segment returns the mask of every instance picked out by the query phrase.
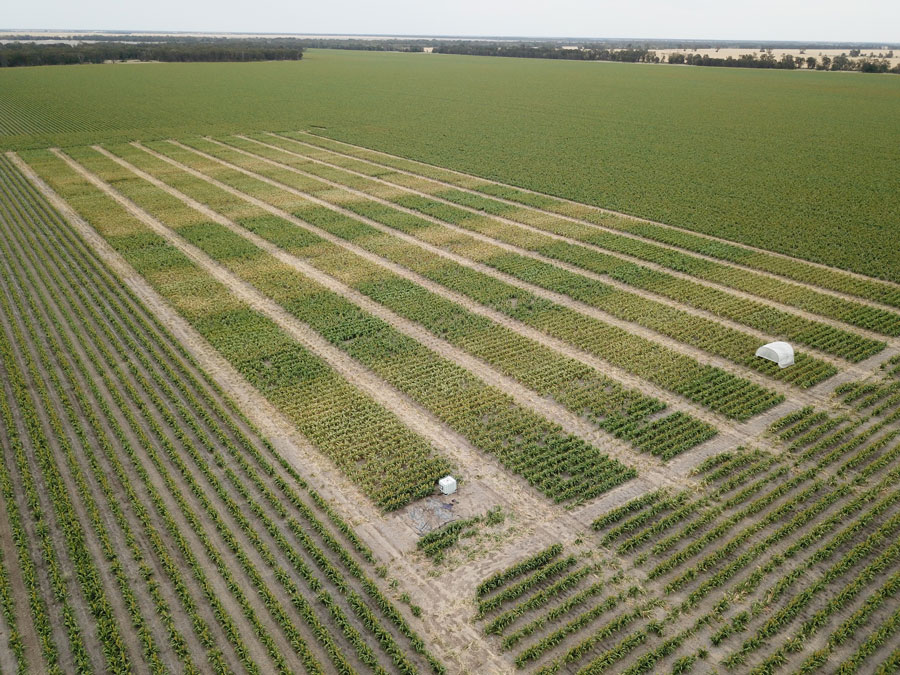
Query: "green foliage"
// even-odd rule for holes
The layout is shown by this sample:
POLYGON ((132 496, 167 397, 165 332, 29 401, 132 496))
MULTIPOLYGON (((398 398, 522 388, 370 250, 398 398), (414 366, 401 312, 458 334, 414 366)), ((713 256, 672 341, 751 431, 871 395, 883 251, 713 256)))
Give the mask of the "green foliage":
POLYGON ((899 213, 890 187, 897 183, 896 162, 880 150, 897 145, 893 111, 896 83, 883 77, 847 78, 826 73, 721 69, 650 68, 628 65, 457 56, 309 50, 301 63, 213 64, 145 64, 137 68, 109 67, 9 69, 0 81, 6 104, 3 146, 18 148, 262 129, 289 130, 315 126, 326 135, 550 193, 618 209, 881 277, 900 280, 900 256, 890 236, 899 213), (417 111, 441 111, 437 114, 396 115, 398 96, 417 111), (771 169, 775 166, 791 167, 804 189, 771 169), (659 147, 666 149, 667 162, 658 161, 659 147), (276 106, 258 106, 265 100, 281 102, 276 106))

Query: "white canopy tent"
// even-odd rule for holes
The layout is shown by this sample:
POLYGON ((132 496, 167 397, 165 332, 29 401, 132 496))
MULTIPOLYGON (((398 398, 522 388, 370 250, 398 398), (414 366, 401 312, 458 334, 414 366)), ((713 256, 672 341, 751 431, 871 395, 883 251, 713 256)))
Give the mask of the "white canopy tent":
POLYGON ((755 355, 775 362, 779 365, 780 368, 784 368, 794 364, 794 352, 792 347, 789 343, 781 341, 776 341, 762 346, 757 350, 755 355))

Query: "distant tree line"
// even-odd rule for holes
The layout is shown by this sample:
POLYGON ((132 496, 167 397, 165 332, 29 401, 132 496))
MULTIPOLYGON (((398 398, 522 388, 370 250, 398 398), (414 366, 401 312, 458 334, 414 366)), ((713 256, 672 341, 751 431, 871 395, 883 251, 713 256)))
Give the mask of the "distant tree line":
MULTIPOLYGON (((623 40, 581 41, 569 43, 555 39, 501 40, 462 40, 380 37, 261 37, 251 38, 137 34, 81 35, 70 38, 75 45, 19 42, 0 45, 0 67, 92 63, 133 60, 174 62, 211 61, 300 60, 306 48, 407 52, 433 51, 434 53, 589 61, 605 61, 682 64, 700 66, 781 69, 807 69, 877 73, 900 73, 900 65, 891 67, 889 59, 894 51, 887 52, 888 58, 877 58, 872 52, 866 58, 859 48, 834 57, 795 56, 787 53, 777 60, 768 48, 759 49, 760 54, 750 53, 722 58, 715 55, 673 52, 666 56, 657 54, 656 48, 700 49, 703 45, 659 41, 634 44, 623 40)), ((799 48, 803 54, 802 45, 773 43, 774 48, 799 48)), ((47 40, 46 35, 20 36, 20 40, 47 40)), ((834 46, 823 43, 822 48, 834 46)))
MULTIPOLYGON (((855 60, 843 54, 834 57, 822 56, 819 60, 812 56, 806 57, 796 57, 790 54, 784 54, 779 60, 769 53, 763 53, 758 57, 754 54, 742 54, 736 58, 731 56, 724 58, 707 55, 671 53, 668 58, 668 63, 720 67, 766 68, 777 69, 798 69, 804 67, 808 69, 840 71, 849 71, 858 70, 862 72, 883 73, 891 72, 900 74, 900 65, 891 68, 889 59, 867 58, 855 60)), ((859 56, 859 50, 852 50, 857 52, 850 55, 859 56)))
POLYGON ((303 55, 303 48, 297 44, 266 44, 256 40, 238 41, 231 39, 210 41, 191 40, 165 41, 160 44, 124 42, 81 43, 75 45, 19 42, 0 45, 0 67, 80 64, 113 61, 208 62, 242 62, 272 60, 301 60, 303 55))
MULTIPOLYGON (((758 56, 752 53, 744 54, 737 57, 719 57, 696 53, 692 54, 674 53, 660 57, 654 50, 629 46, 621 49, 584 46, 534 45, 515 43, 504 44, 461 41, 449 43, 437 44, 434 48, 434 53, 464 54, 469 55, 559 59, 589 61, 608 61, 681 64, 699 66, 782 69, 797 69, 802 68, 838 71, 854 71, 881 73, 900 73, 900 65, 891 68, 889 60, 884 58, 851 58, 844 54, 833 57, 823 56, 819 59, 785 54, 777 60, 768 50, 758 56)), ((860 50, 851 50, 850 56, 860 57, 860 50)))
POLYGON ((505 44, 466 42, 445 43, 434 46, 434 53, 477 55, 484 56, 499 56, 525 58, 538 58, 592 61, 650 62, 660 63, 660 59, 655 52, 647 49, 627 47, 620 49, 580 47, 563 47, 539 45, 530 45, 514 43, 505 44))

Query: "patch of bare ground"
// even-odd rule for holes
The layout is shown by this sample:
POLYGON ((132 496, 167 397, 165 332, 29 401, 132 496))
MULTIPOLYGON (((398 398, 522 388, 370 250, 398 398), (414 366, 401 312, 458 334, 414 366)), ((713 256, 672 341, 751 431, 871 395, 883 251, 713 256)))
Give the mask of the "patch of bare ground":
MULTIPOLYGON (((709 240, 783 259, 831 272, 837 271, 849 278, 875 282, 900 289, 900 284, 888 280, 874 279, 865 275, 790 256, 780 253, 677 226, 559 197, 553 195, 553 199, 598 213, 650 224, 709 240)), ((894 308, 857 296, 825 288, 754 268, 697 253, 693 251, 642 237, 616 229, 602 228, 592 221, 566 216, 547 210, 491 195, 492 199, 534 212, 562 218, 585 225, 596 227, 642 241, 713 261, 717 263, 742 269, 781 281, 786 281, 843 299, 889 310, 894 308)), ((305 143, 280 134, 270 133, 274 137, 302 144, 320 151, 329 152, 384 168, 388 170, 480 196, 485 195, 481 192, 467 187, 417 174, 350 154, 342 153, 318 145, 305 143)), ((398 159, 431 168, 436 168, 482 184, 488 184, 503 187, 513 187, 517 190, 529 194, 541 196, 542 193, 517 186, 512 186, 499 182, 397 156, 327 137, 328 141, 392 159, 398 159)), ((316 136, 307 132, 302 132, 311 137, 316 136)))

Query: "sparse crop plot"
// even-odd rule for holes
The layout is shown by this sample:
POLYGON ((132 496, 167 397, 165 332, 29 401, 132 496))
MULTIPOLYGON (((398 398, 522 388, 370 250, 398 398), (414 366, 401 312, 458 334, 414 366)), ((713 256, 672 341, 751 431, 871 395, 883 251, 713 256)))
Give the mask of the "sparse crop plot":
POLYGON ((12 553, 24 578, 30 605, 9 613, 24 645, 41 646, 38 654, 17 648, 22 667, 70 672, 80 668, 121 671, 144 659, 154 672, 198 668, 296 671, 371 666, 428 669, 431 658, 404 618, 373 582, 374 560, 371 551, 199 370, 185 350, 121 284, 6 159, 2 159, 3 293, 4 450, 3 485, 17 546, 12 553), (70 546, 25 535, 46 528, 48 538, 61 531, 70 546), (40 593, 45 579, 63 586, 51 597, 40 593), (12 491, 17 488, 34 497, 18 503, 12 491), (85 601, 92 614, 72 609, 85 601))
MULTIPOLYGON (((641 220, 584 200, 584 186, 503 182, 499 156, 464 166, 438 150, 399 154, 390 134, 355 119, 352 133, 334 132, 235 101, 206 126, 135 111, 99 116, 74 103, 67 118, 38 105, 35 90, 20 107, 0 93, 0 190, 0 672, 680 673, 897 672, 900 656, 900 274, 890 268, 866 277, 857 252, 812 254, 807 243, 786 254, 780 238, 767 250, 743 230, 641 220), (775 340, 792 344, 796 362, 785 369, 754 354, 775 340)), ((652 197, 630 213, 667 213, 652 197)), ((145 83, 174 71, 148 64, 145 83)), ((222 83, 210 82, 207 105, 223 95, 222 83)))

